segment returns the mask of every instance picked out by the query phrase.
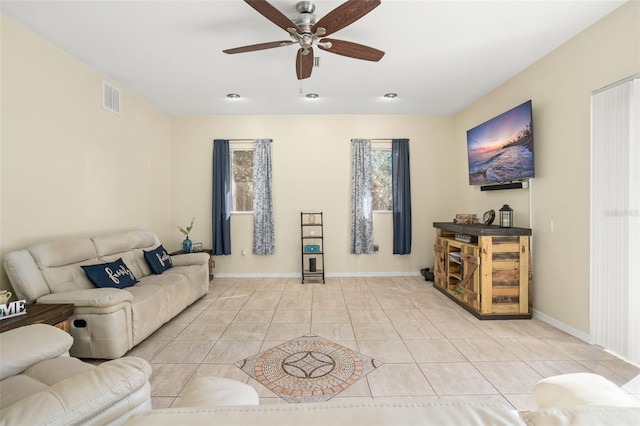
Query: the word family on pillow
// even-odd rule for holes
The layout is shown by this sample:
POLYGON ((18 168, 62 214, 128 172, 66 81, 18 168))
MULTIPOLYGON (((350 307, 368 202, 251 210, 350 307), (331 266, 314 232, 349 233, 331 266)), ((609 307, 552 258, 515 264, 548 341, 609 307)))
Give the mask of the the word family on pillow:
POLYGON ((161 244, 156 249, 149 251, 144 251, 144 257, 146 261, 151 269, 155 274, 162 274, 166 270, 172 267, 171 257, 166 250, 161 244))
POLYGON ((130 269, 126 265, 120 257, 116 261, 109 263, 82 266, 82 268, 91 282, 97 287, 104 288, 120 288, 120 289, 133 286, 138 281, 130 269))

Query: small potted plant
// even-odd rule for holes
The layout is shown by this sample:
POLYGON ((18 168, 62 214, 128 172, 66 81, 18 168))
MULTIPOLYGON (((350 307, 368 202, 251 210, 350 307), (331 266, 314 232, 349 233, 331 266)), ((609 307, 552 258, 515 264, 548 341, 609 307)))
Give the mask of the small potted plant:
POLYGON ((182 249, 183 253, 190 253, 191 251, 192 243, 190 239, 189 238, 189 234, 193 227, 193 225, 195 218, 193 218, 190 224, 190 225, 185 228, 178 226, 179 230, 185 235, 185 238, 182 243, 182 249))

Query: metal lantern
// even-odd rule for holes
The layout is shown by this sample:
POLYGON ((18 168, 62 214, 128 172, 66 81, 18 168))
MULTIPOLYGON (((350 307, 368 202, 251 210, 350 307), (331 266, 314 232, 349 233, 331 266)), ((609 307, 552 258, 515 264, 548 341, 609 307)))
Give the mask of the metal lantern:
POLYGON ((499 211, 499 226, 502 228, 509 228, 513 226, 513 209, 509 207, 506 203, 499 211))

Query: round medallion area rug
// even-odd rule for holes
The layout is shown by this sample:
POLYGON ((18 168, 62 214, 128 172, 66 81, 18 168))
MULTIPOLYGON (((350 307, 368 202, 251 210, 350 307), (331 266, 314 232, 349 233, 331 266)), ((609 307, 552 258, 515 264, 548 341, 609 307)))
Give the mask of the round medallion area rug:
POLYGON ((380 366, 381 362, 318 336, 309 334, 278 345, 263 352, 235 363, 240 369, 285 400, 290 403, 315 402, 327 401, 359 380, 380 366))

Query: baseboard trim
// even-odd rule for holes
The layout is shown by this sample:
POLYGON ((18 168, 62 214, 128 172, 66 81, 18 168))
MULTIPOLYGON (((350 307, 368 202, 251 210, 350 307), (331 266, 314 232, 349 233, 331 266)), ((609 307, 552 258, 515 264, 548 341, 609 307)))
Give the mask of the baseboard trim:
MULTIPOLYGON (((351 277, 391 277, 414 276, 421 276, 419 271, 414 271, 408 272, 346 272, 326 273, 325 278, 351 277)), ((299 272, 293 273, 216 273, 214 277, 223 278, 300 278, 301 276, 299 272)))
POLYGON ((538 319, 562 331, 587 343, 591 343, 590 335, 565 324, 533 308, 533 317, 538 319))
POLYGON ((410 272, 405 271, 403 272, 350 272, 328 273, 324 275, 327 277, 391 277, 414 276, 420 276, 419 272, 412 271, 410 272))
POLYGON ((220 278, 300 278, 300 273, 215 273, 215 277, 220 278))

